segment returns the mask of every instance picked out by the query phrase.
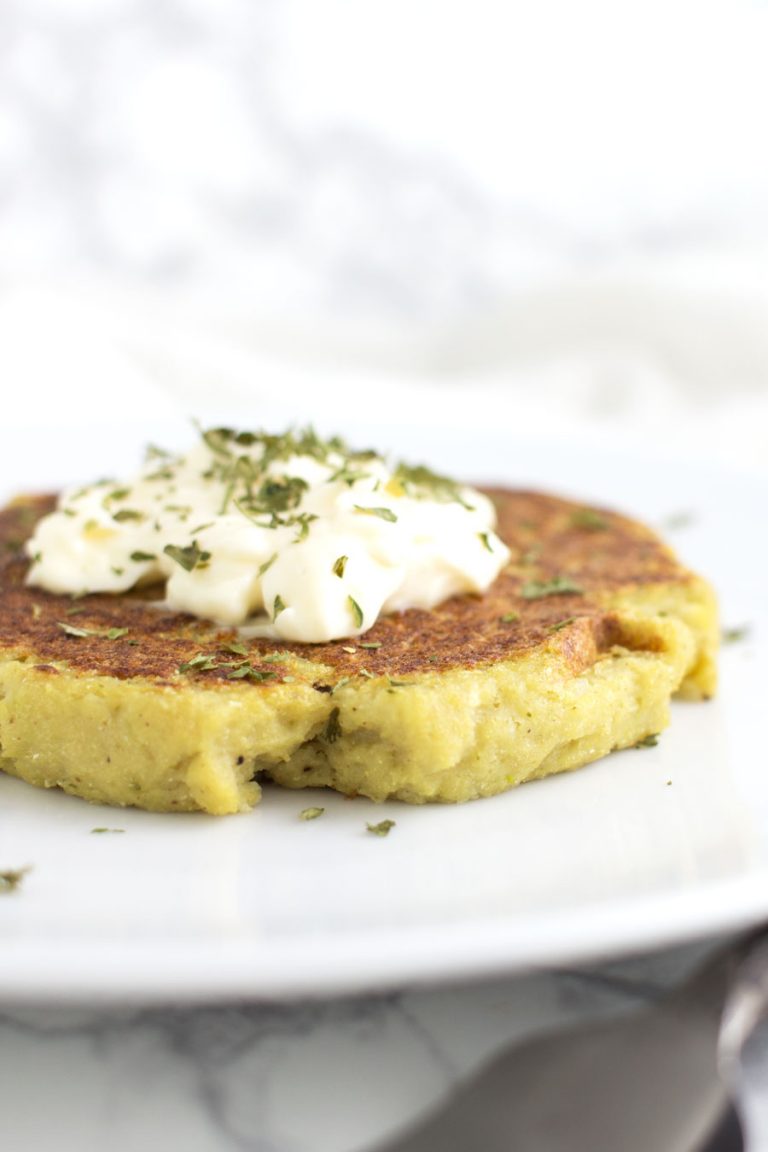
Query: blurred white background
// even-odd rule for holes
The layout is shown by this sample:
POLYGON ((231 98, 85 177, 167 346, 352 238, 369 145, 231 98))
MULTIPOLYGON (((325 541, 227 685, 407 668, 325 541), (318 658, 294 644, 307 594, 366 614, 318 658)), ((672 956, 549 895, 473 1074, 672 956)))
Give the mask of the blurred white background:
POLYGON ((512 434, 543 425, 554 435, 629 436, 762 464, 766 448, 768 388, 768 4, 762 0, 473 0, 50 0, 2 0, 0 7, 0 371, 5 425, 119 420, 127 426, 183 415, 331 419, 355 405, 374 420, 382 405, 407 420, 507 423, 512 434))

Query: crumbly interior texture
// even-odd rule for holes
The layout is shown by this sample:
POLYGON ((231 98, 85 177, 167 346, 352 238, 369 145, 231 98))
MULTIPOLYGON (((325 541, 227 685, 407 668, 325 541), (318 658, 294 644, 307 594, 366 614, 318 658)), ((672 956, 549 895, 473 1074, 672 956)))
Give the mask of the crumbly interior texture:
POLYGON ((334 698, 341 735, 331 744, 323 735, 300 746, 286 762, 269 767, 269 776, 286 787, 327 786, 380 801, 392 797, 415 804, 431 801, 460 802, 492 795, 529 780, 580 767, 618 749, 630 747, 669 725, 669 701, 674 694, 697 700, 713 690, 713 669, 696 635, 681 618, 645 614, 640 609, 621 618, 618 642, 576 676, 560 650, 546 648, 478 671, 457 669, 402 689, 382 685, 341 690, 334 698))
MULTIPOLYGON (((352 649, 343 659, 364 669, 354 676, 297 646, 280 655, 279 675, 261 683, 225 678, 223 672, 166 676, 87 667, 87 661, 44 657, 27 640, 0 646, 0 767, 7 773, 46 788, 57 787, 93 802, 163 811, 203 811, 218 815, 247 810, 259 800, 261 779, 271 779, 288 788, 327 787, 377 800, 460 802, 494 794, 531 779, 579 767, 616 749, 632 746, 668 725, 670 698, 702 699, 715 692, 718 625, 715 595, 705 580, 673 567, 673 578, 628 582, 590 590, 588 611, 583 597, 543 596, 537 610, 551 613, 523 643, 472 664, 462 660, 401 662, 387 668, 384 647, 352 649)), ((66 635, 58 641, 76 651, 109 646, 107 639, 81 640, 66 635)), ((51 598, 33 596, 39 610, 63 616, 51 598)), ((397 622, 402 651, 407 651, 408 616, 397 622)), ((187 660, 196 643, 186 636, 187 660)))
POLYGON ((391 683, 387 677, 351 681, 328 694, 294 682, 255 692, 249 686, 179 687, 48 670, 24 660, 5 660, 0 666, 0 766, 6 772, 43 787, 58 787, 94 802, 159 810, 202 810, 219 815, 245 810, 257 803, 263 775, 291 788, 326 786, 379 801, 394 797, 410 802, 463 801, 500 792, 527 780, 574 768, 661 731, 669 721, 669 699, 677 693, 691 700, 711 694, 714 687, 711 635, 715 612, 713 597, 704 583, 690 589, 674 613, 680 590, 654 591, 650 604, 637 597, 621 611, 619 641, 576 676, 556 645, 484 667, 427 674, 413 683, 391 683))

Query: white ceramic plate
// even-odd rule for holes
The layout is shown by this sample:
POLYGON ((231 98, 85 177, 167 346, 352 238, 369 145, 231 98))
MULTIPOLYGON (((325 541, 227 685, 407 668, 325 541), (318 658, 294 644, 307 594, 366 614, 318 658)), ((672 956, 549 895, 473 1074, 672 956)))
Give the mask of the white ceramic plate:
MULTIPOLYGON (((0 897, 0 991, 8 997, 179 999, 234 996, 279 997, 346 992, 605 957, 748 924, 768 914, 768 782, 764 720, 767 703, 766 532, 767 479, 635 455, 540 444, 520 444, 490 433, 472 445, 444 430, 414 452, 417 434, 381 430, 369 439, 444 467, 452 462, 469 478, 543 487, 615 506, 658 525, 679 512, 693 513, 692 522, 669 533, 685 560, 713 578, 721 594, 726 625, 750 625, 749 638, 722 651, 722 693, 709 705, 675 704, 672 725, 656 748, 622 752, 568 776, 550 778, 496 798, 460 807, 420 808, 266 789, 262 805, 252 814, 222 819, 109 810, 0 776, 0 868, 33 866, 18 892, 0 897), (365 822, 388 817, 397 823, 386 840, 368 835, 365 822), (322 819, 300 822, 298 811, 318 802, 327 808, 322 819), (93 835, 92 828, 122 828, 122 833, 93 835)), ((136 463, 141 445, 122 443, 117 432, 73 439, 3 437, 0 485, 5 491, 91 477, 136 463)))

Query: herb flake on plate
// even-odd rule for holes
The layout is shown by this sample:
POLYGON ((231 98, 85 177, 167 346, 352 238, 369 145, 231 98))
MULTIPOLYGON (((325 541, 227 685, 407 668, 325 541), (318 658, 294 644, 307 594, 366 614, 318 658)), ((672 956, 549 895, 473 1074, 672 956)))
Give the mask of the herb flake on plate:
POLYGON ((0 894, 6 894, 14 892, 19 888, 26 874, 31 870, 29 865, 18 869, 8 869, 0 870, 0 894))
POLYGON ((633 747, 637 749, 657 747, 659 741, 659 734, 649 734, 637 742, 633 747))
POLYGON ((395 827, 396 822, 390 819, 386 819, 374 824, 368 822, 366 828, 369 833, 379 837, 386 837, 394 826, 395 827))

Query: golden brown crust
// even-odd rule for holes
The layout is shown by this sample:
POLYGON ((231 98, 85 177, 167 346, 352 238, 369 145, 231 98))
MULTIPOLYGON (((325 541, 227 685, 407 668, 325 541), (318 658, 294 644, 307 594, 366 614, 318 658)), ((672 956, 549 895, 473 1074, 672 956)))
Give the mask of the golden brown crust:
MULTIPOLYGON (((250 681, 254 688, 265 689, 296 673, 296 667, 268 661, 277 652, 289 652, 317 666, 319 689, 362 672, 393 677, 485 665, 527 653, 545 643, 556 646, 574 675, 593 664, 601 652, 627 642, 619 617, 606 606, 612 594, 644 585, 683 585, 694 579, 649 529, 614 513, 584 509, 568 501, 537 493, 497 489, 489 491, 499 511, 499 534, 512 550, 512 561, 486 595, 457 597, 428 612, 416 610, 383 618, 362 638, 310 646, 255 640, 246 642, 251 667, 269 677, 265 682, 250 681), (533 582, 546 586, 564 579, 582 591, 530 597, 533 582)), ((158 611, 147 602, 158 590, 115 596, 97 594, 74 600, 24 585, 27 564, 20 549, 38 518, 53 507, 53 496, 27 497, 0 511, 0 652, 50 668, 52 676, 61 663, 78 672, 162 683, 179 683, 179 666, 200 653, 231 662, 225 646, 236 638, 233 632, 181 614, 158 611), (69 636, 61 624, 103 635, 69 636), (127 629, 126 634, 110 639, 102 634, 112 629, 127 629)), ((232 666, 194 672, 201 683, 226 685, 232 666)))

